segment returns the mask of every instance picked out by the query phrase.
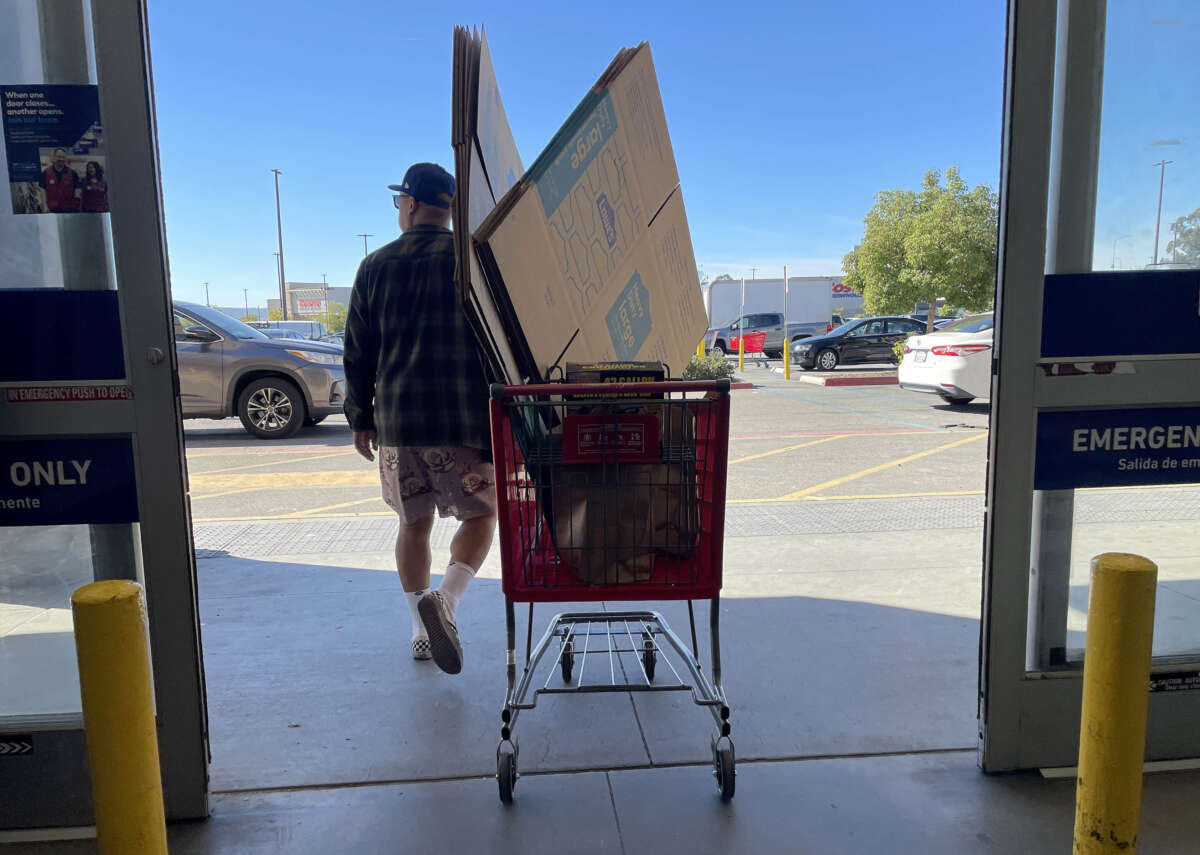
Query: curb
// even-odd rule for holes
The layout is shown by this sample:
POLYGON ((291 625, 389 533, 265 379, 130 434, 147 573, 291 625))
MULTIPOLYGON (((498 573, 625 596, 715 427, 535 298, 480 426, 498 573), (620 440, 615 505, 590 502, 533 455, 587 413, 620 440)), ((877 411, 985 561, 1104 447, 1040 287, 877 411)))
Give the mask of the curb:
MULTIPOLYGON (((836 387, 837 386, 897 385, 899 384, 896 370, 866 374, 862 373, 857 374, 849 373, 842 375, 813 375, 803 371, 797 367, 792 373, 793 380, 811 385, 836 387)), ((784 370, 780 367, 771 367, 772 374, 782 375, 784 370)))
POLYGON ((898 385, 898 377, 894 374, 884 374, 882 375, 865 375, 836 377, 803 377, 797 378, 801 382, 813 385, 830 387, 839 386, 845 387, 854 386, 887 385, 898 385))

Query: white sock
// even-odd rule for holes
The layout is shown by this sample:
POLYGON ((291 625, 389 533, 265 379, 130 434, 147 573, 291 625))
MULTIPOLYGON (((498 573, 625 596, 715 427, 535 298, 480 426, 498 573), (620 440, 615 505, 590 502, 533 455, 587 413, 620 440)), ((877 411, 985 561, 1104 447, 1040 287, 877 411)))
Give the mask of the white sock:
POLYGON ((442 582, 438 589, 448 604, 453 615, 461 598, 465 593, 469 584, 476 574, 476 570, 465 563, 452 561, 448 566, 444 574, 442 582))
POLYGON ((420 600, 428 591, 424 589, 411 592, 404 592, 404 598, 410 612, 410 616, 412 624, 412 635, 414 639, 421 637, 427 637, 427 633, 419 614, 418 609, 418 604, 420 600))

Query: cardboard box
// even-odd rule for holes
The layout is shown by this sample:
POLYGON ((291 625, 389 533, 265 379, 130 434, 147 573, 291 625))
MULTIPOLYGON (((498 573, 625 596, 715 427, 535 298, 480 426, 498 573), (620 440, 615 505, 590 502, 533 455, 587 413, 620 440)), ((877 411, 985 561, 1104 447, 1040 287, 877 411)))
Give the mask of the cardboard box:
POLYGON ((532 360, 515 319, 503 314, 506 298, 495 298, 481 272, 470 235, 481 224, 507 190, 516 184, 524 169, 504 111, 485 33, 457 27, 454 34, 454 62, 452 118, 452 145, 454 149, 457 190, 454 203, 456 278, 467 317, 485 358, 490 379, 517 384, 532 377, 532 360))
POLYGON ((498 204, 474 235, 480 262, 501 316, 520 327, 526 349, 540 378, 565 361, 661 361, 679 375, 707 327, 678 176, 650 50, 645 43, 633 50, 622 50, 525 176, 498 204))

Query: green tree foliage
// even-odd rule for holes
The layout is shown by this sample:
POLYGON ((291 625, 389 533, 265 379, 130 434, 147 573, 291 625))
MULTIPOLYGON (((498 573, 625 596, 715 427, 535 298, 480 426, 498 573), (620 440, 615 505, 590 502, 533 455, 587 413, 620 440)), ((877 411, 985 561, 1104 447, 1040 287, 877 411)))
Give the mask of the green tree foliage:
POLYGON ((241 321, 249 323, 247 322, 257 321, 258 319, 257 315, 253 314, 246 314, 241 317, 241 321))
POLYGON ((271 309, 268 313, 268 321, 276 321, 283 320, 283 314, 281 309, 271 309))
POLYGON ((984 184, 969 190, 956 167, 947 168, 944 185, 939 170, 927 171, 920 190, 886 190, 876 194, 875 203, 864 219, 864 234, 861 243, 843 257, 844 283, 863 295, 866 309, 874 314, 911 312, 916 302, 929 302, 928 328, 932 331, 938 297, 974 312, 987 308, 993 300, 997 244, 998 196, 984 184))
POLYGON ((1180 217, 1172 224, 1171 228, 1175 236, 1167 245, 1164 260, 1190 264, 1192 266, 1200 266, 1200 207, 1190 214, 1180 217))
POLYGON ((339 333, 344 332, 347 320, 347 306, 338 302, 330 302, 327 307, 327 311, 318 319, 323 322, 330 333, 339 333))
POLYGON ((729 274, 725 273, 717 276, 713 279, 714 282, 719 281, 733 281, 733 277, 729 274))

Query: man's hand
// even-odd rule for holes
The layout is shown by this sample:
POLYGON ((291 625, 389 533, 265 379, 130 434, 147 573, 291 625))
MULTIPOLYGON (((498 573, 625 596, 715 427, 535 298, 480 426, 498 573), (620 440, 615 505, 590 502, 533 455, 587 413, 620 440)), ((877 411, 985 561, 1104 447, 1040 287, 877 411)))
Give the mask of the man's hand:
POLYGON ((354 446, 357 452, 367 460, 373 462, 375 459, 374 450, 378 450, 377 435, 375 430, 369 430, 365 431, 353 431, 354 446))

